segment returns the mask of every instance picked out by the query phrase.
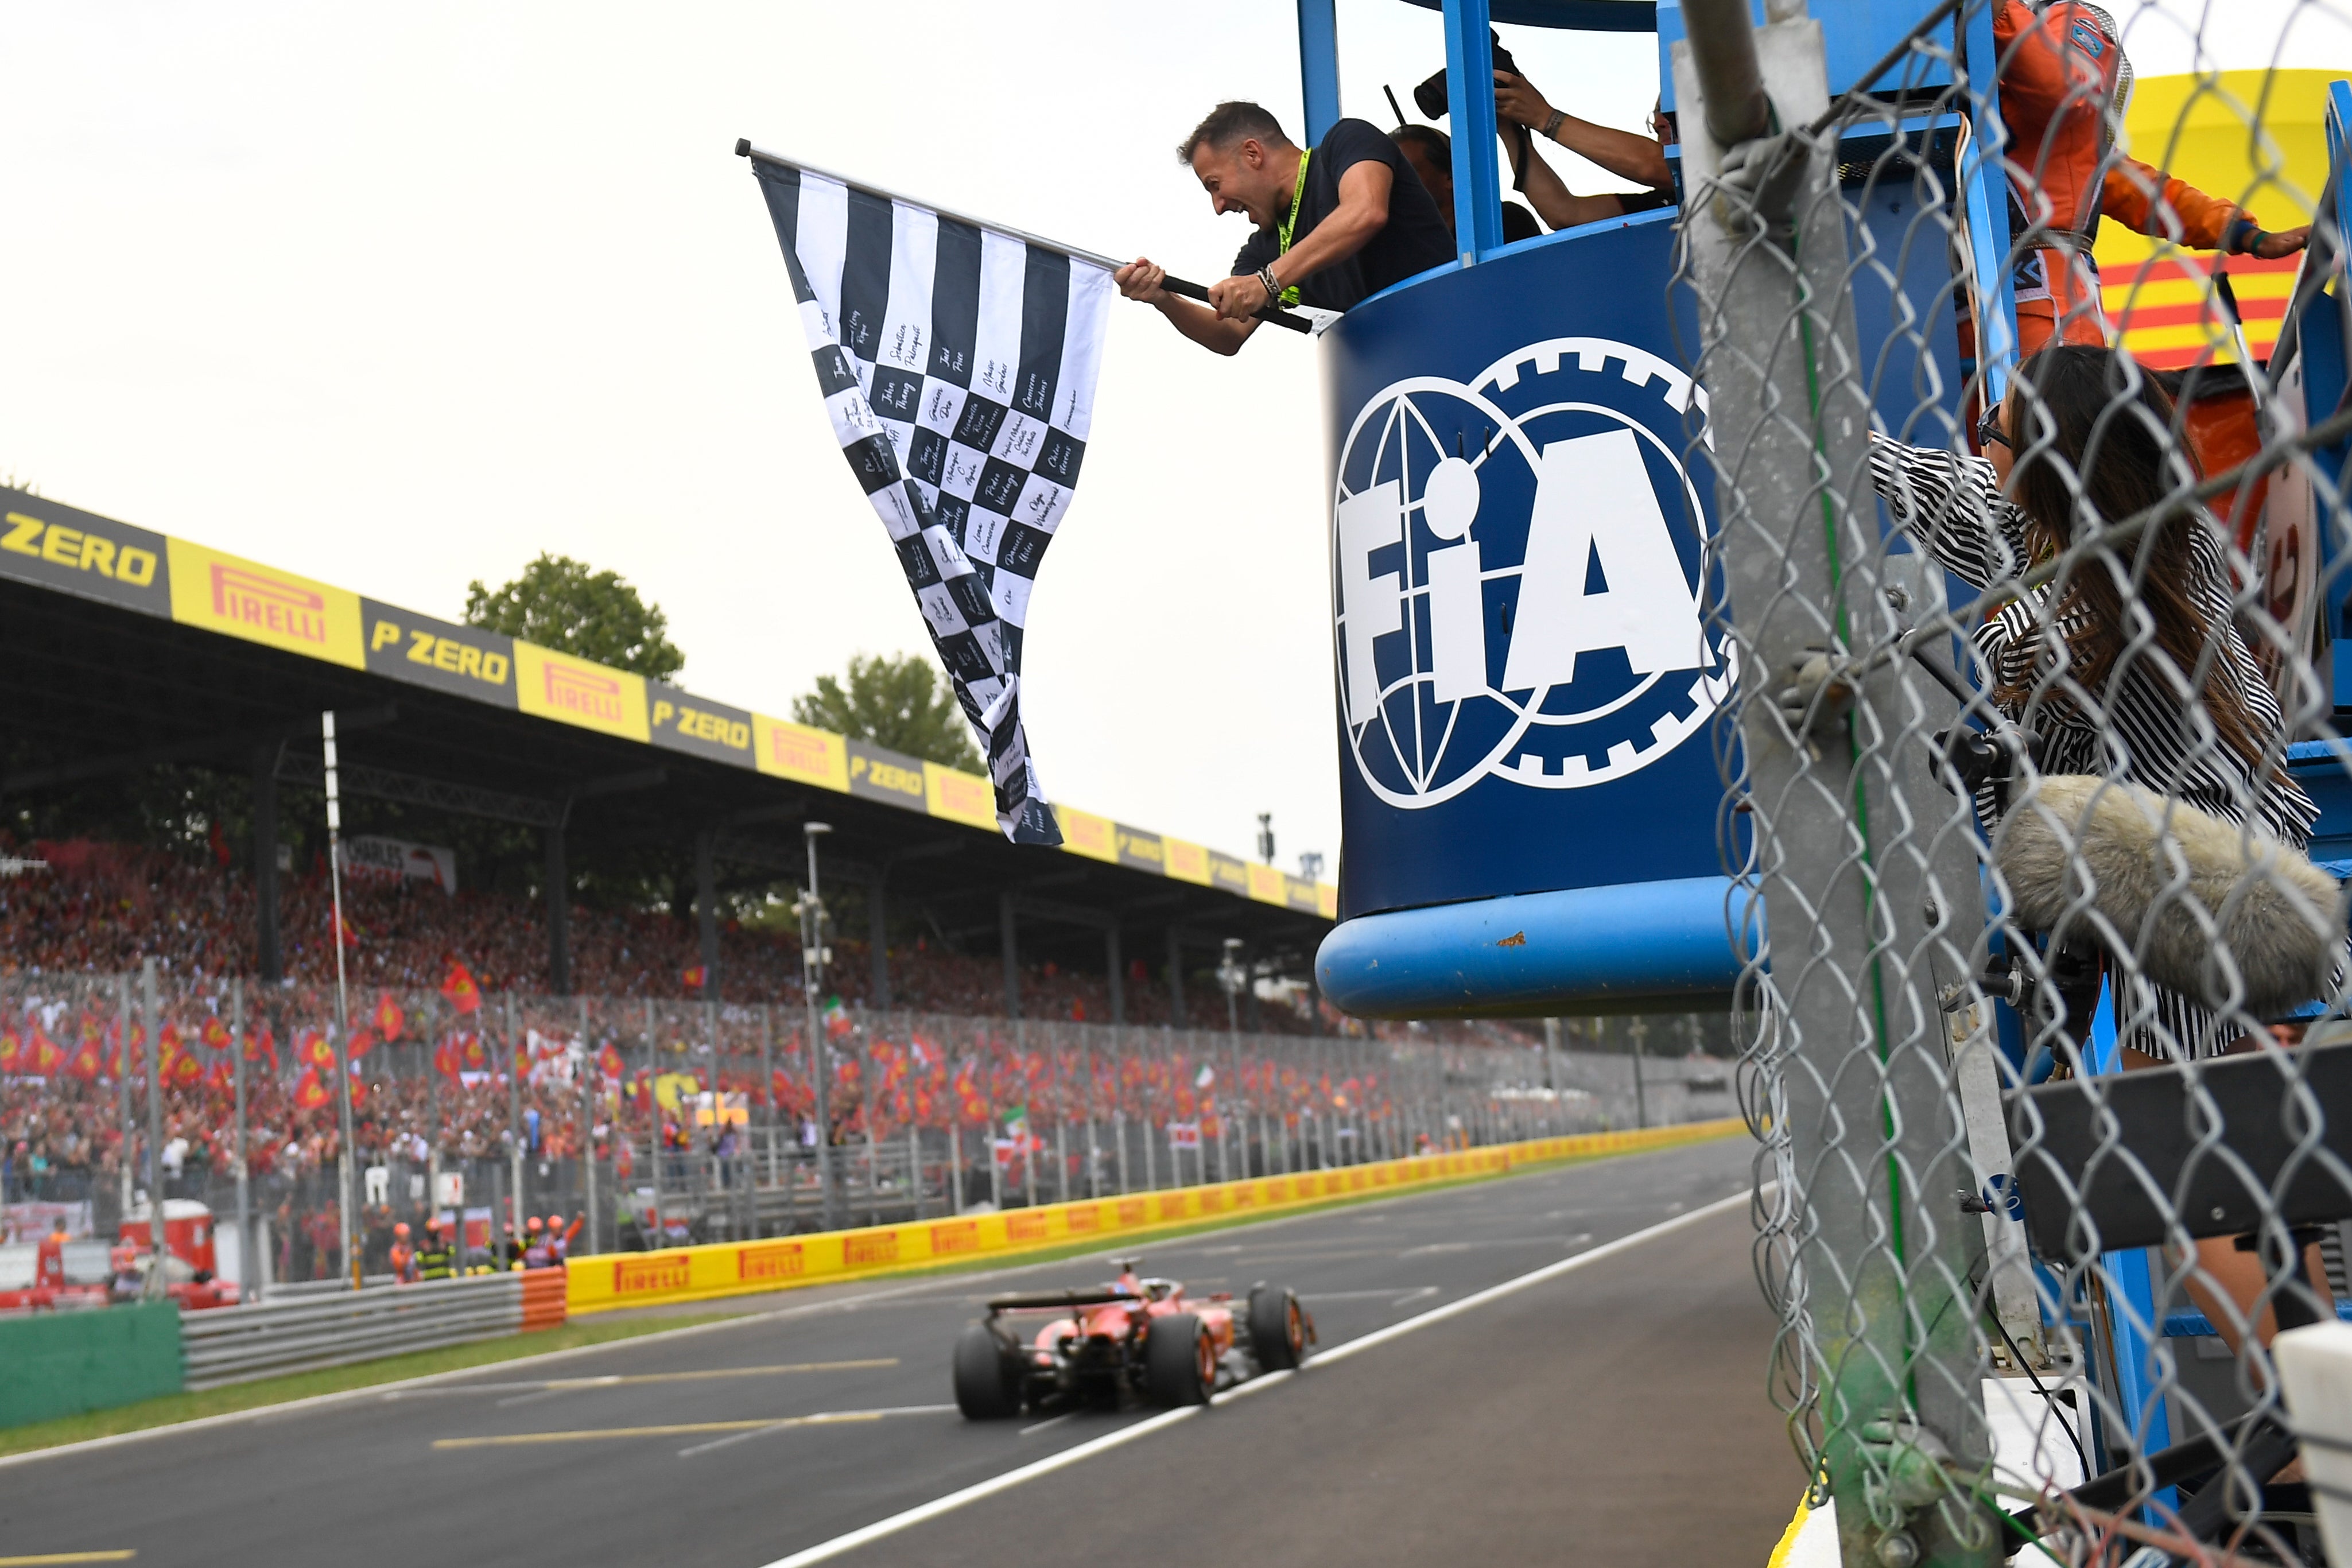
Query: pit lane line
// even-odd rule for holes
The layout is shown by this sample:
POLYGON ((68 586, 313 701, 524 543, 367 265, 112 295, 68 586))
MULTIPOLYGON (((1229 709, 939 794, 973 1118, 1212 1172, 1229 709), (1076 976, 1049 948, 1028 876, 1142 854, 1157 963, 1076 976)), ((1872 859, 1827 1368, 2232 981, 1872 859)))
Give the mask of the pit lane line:
MULTIPOLYGON (((1155 1433, 1199 1415, 1202 1405, 1167 1411, 769 1563, 763 1568, 806 1568, 1155 1433)), ((1751 1193, 1740 1192, 1474 1293, 1317 1352, 1300 1372, 1316 1371, 1348 1357, 1566 1274, 1752 1200, 1751 1193)), ((1212 1397, 1211 1406, 1220 1405, 1300 1375, 1286 1370, 1266 1373, 1212 1397)))

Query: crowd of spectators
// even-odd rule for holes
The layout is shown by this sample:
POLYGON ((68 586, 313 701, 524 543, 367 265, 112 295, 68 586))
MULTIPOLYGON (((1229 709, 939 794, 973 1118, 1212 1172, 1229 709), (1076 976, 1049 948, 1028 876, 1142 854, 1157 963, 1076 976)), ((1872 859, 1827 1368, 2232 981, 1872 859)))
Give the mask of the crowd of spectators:
MULTIPOLYGON (((731 925, 721 937, 718 1055, 707 1057, 688 973, 699 958, 695 926, 658 912, 576 909, 572 919, 575 984, 594 1021, 584 1038, 571 1026, 583 1004, 545 998, 546 940, 536 903, 490 891, 446 894, 426 884, 346 882, 347 963, 356 1023, 386 999, 407 1017, 359 1062, 353 1134, 362 1163, 504 1163, 519 1138, 532 1160, 569 1162, 586 1151, 622 1177, 653 1135, 640 1011, 649 997, 676 1068, 715 1075, 719 1088, 794 1121, 809 1109, 804 1073, 793 1068, 803 1009, 797 937, 731 925), (538 1053, 513 1100, 495 1056, 505 1014, 501 992, 520 997, 523 1048, 538 1053), (490 1002, 480 1015, 461 1014, 442 990, 454 958, 490 1002), (625 1050, 625 1099, 613 1094, 606 1047, 625 1050), (764 1037, 784 1071, 763 1079, 758 1051, 764 1037)), ((160 1145, 167 1191, 197 1194, 233 1168, 236 1113, 225 1036, 226 981, 255 968, 251 885, 241 871, 138 847, 86 841, 10 847, 0 850, 47 864, 0 880, 0 1042, 24 1053, 0 1070, 0 1198, 110 1200, 120 1188, 127 1142, 133 1172, 148 1170, 142 1036, 135 1031, 130 1125, 114 1065, 120 1047, 110 976, 156 958, 164 979, 164 1040, 181 1039, 199 1063, 168 1089, 160 1145), (103 1071, 34 1070, 35 1033, 63 1055, 96 1038, 103 1071)), ((1004 1017, 1002 961, 968 956, 920 937, 889 953, 894 1008, 947 1016, 947 1054, 983 1065, 979 1101, 950 1090, 937 1043, 927 1059, 866 1053, 898 1030, 866 1009, 870 956, 860 942, 838 939, 822 1005, 840 1054, 832 1133, 838 1140, 863 1136, 859 1071, 898 1073, 898 1116, 934 1126, 1036 1100, 1035 1023, 1026 1068, 1004 1017)), ((344 1150, 332 1096, 303 1081, 302 1035, 331 1015, 334 971, 329 887, 320 867, 280 884, 288 987, 247 990, 249 1032, 275 1026, 268 1057, 247 1055, 247 1170, 289 1214, 276 1235, 299 1249, 344 1150)), ((1108 978, 1040 963, 1023 974, 1023 1014, 1032 1021, 1108 1022, 1108 978)), ((1173 1021, 1165 977, 1137 963, 1124 979, 1125 1020, 1145 1026, 1173 1021)), ((1244 1028, 1303 1036, 1318 1032, 1305 999, 1274 996, 1244 1010, 1244 1028)), ((1225 1023, 1225 997, 1197 974, 1187 996, 1196 1026, 1225 1023)), ((672 1108, 657 1131, 672 1149, 721 1136, 672 1108)), ((1192 1068, 1159 1064, 1164 1114, 1185 1115, 1171 1097, 1192 1068)), ((1447 1026, 1465 1040, 1528 1041, 1501 1026, 1447 1026)), ((1322 1033, 1347 1026, 1327 1011, 1322 1033)))
MULTIPOLYGON (((0 852, 47 861, 47 868, 0 879, 0 980, 16 973, 127 973, 151 955, 175 975, 193 982, 255 973, 257 958, 253 885, 242 871, 131 846, 79 840, 11 849, 0 834, 0 852)), ((489 891, 443 892, 424 882, 345 881, 346 969, 355 985, 427 989, 440 984, 451 957, 463 962, 483 992, 545 992, 550 952, 543 911, 536 900, 489 891)), ((582 994, 637 997, 688 994, 688 973, 700 964, 698 928, 666 912, 580 907, 570 915, 572 991, 582 994)), ((887 953, 893 1008, 976 1016, 1006 1015, 1002 959, 966 955, 919 935, 887 953)), ((727 923, 720 931, 718 994, 729 1001, 802 1005, 798 935, 727 923)), ((336 977, 331 889, 322 866, 280 879, 280 931, 286 976, 296 983, 331 984, 336 977)), ((1040 962, 1024 969, 1021 1010, 1030 1017, 1103 1023, 1112 1018, 1108 976, 1040 962)), ((1133 960, 1122 984, 1125 1022, 1173 1023, 1166 975, 1133 960)), ((868 1005, 872 966, 863 941, 836 938, 824 991, 853 1005, 868 1005)), ((1319 1029, 1304 995, 1278 1002, 1261 999, 1244 1026, 1272 1033, 1334 1032, 1349 1025, 1327 1008, 1319 1029)), ((1186 995, 1193 1023, 1223 1023, 1224 998, 1195 974, 1186 995)))

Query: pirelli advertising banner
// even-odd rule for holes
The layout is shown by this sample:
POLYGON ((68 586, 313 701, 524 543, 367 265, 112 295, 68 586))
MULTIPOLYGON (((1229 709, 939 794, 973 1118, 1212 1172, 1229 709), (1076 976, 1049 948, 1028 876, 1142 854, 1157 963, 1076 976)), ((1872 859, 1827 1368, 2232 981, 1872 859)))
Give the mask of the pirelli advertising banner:
POLYGON ((1367 1163, 1344 1168, 1030 1207, 997 1213, 761 1240, 572 1258, 566 1263, 569 1314, 738 1295, 833 1282, 952 1261, 1124 1237, 1224 1217, 1236 1219, 1509 1173, 1512 1169, 1551 1161, 1639 1152, 1728 1136, 1747 1130, 1744 1120, 1730 1118, 1648 1130, 1564 1136, 1367 1163))
MULTIPOLYGON (((520 639, 424 616, 274 567, 0 487, 0 576, 474 701, 989 831, 998 831, 989 780, 817 729, 722 703, 520 639)), ((1336 889, 1067 806, 1057 806, 1067 852, 1330 919, 1337 911, 1336 889)))

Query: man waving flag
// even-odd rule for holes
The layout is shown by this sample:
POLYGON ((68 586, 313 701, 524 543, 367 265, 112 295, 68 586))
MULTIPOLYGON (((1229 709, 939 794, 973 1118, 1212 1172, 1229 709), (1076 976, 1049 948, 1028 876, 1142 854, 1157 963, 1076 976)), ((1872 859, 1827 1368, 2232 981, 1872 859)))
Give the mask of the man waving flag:
POLYGON ((1108 305, 1116 293, 1109 268, 1068 252, 776 160, 738 143, 758 176, 784 254, 828 412, 845 455, 885 525, 963 710, 984 743, 1001 827, 1016 842, 1055 846, 1062 840, 1030 755, 1019 704, 1023 630, 1038 566, 1068 506, 1087 444, 1108 305))

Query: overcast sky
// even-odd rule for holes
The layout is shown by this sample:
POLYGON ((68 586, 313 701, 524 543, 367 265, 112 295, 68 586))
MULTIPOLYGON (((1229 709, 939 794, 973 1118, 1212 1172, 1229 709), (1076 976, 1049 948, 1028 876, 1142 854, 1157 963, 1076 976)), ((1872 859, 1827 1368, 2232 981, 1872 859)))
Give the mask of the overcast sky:
MULTIPOLYGON (((456 619, 470 578, 499 583, 543 549, 619 570, 669 614, 692 690, 773 713, 853 653, 927 647, 912 599, 824 421, 774 237, 735 138, 1095 250, 1151 257, 1202 281, 1223 275, 1244 221, 1215 218, 1171 147, 1214 100, 1255 97, 1297 131, 1298 65, 1284 0, 1139 9, 1091 4, 533 5, 24 5, 0 2, 0 204, 9 232, 0 249, 0 470, 58 500, 270 562, 408 607, 456 619)), ((1193 349, 1142 307, 1116 308, 1086 473, 1032 605, 1026 649, 1031 736, 1049 793, 1076 805, 1241 853, 1272 810, 1283 859, 1339 847, 1317 350, 1302 338, 1264 331, 1234 361, 1193 349)), ((1595 120, 1638 129, 1658 88, 1653 38, 1506 29, 1507 40, 1552 100, 1595 120)), ((1389 124, 1381 82, 1399 96, 1442 60, 1437 14, 1389 0, 1339 0, 1344 110, 1389 124)), ((2284 0, 2229 0, 2228 66, 2263 64, 2291 6, 2284 0)), ((2302 6, 2288 64, 2352 64, 2341 23, 2302 6)), ((2133 24, 2132 51, 2143 75, 2186 68, 2188 28, 2133 24)), ((1612 184, 1563 156, 1572 189, 1612 184)))

